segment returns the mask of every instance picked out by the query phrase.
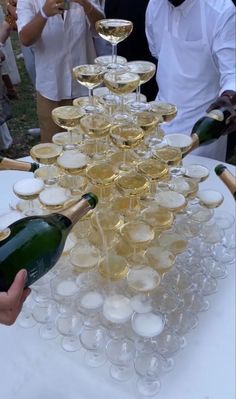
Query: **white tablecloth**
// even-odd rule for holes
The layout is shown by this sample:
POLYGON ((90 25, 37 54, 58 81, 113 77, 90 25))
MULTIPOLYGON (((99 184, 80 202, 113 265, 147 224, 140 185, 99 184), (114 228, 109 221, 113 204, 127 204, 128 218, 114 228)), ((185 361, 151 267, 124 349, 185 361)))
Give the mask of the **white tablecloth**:
MULTIPOLYGON (((43 340, 38 334, 38 325, 30 329, 23 329, 16 324, 10 327, 0 326, 0 399, 129 399, 139 399, 135 386, 135 379, 126 383, 117 384, 111 380, 107 366, 96 369, 89 368, 84 364, 83 351, 71 353, 63 351, 60 346, 59 338, 49 341, 43 340)), ((187 335, 187 346, 175 356, 175 366, 173 370, 162 378, 162 388, 156 398, 163 399, 235 399, 235 265, 229 265, 227 278, 223 280, 218 280, 218 290, 216 294, 209 296, 210 306, 209 311, 199 314, 199 325, 187 335)), ((221 209, 235 214, 235 203, 232 196, 214 172, 216 161, 189 155, 183 163, 199 163, 208 167, 211 172, 210 177, 200 186, 219 190, 224 195, 225 199, 221 209)), ((0 172, 0 208, 7 206, 12 195, 12 184, 19 179, 26 176, 25 172, 0 172)), ((229 169, 235 174, 235 169, 232 165, 228 165, 229 169)))

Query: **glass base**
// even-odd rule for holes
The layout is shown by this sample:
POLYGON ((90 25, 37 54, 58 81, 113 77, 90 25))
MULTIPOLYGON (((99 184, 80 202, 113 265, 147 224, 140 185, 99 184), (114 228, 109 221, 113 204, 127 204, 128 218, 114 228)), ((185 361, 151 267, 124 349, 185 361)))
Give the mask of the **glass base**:
POLYGON ((61 343, 62 348, 66 351, 69 352, 74 352, 80 350, 81 346, 81 345, 79 337, 75 337, 71 336, 73 337, 63 337, 61 343))
POLYGON ((148 109, 148 104, 140 101, 141 102, 137 101, 132 102, 128 103, 128 106, 131 111, 136 112, 147 111, 148 109))
POLYGON ((131 366, 120 366, 112 365, 110 368, 110 374, 113 379, 117 381, 123 382, 128 381, 131 377, 132 379, 133 371, 133 370, 131 366))
POLYGON ((44 339, 52 339, 56 338, 59 334, 57 330, 55 325, 51 324, 49 325, 42 325, 39 330, 39 332, 40 336, 44 339))
POLYGON ((157 394, 160 390, 161 384, 159 380, 153 380, 145 378, 140 378, 137 383, 137 388, 139 393, 144 396, 153 396, 157 394))
POLYGON ((106 358, 103 353, 98 352, 94 351, 95 352, 91 351, 92 352, 86 352, 85 357, 85 361, 88 366, 93 367, 99 367, 105 364, 106 360, 106 358))

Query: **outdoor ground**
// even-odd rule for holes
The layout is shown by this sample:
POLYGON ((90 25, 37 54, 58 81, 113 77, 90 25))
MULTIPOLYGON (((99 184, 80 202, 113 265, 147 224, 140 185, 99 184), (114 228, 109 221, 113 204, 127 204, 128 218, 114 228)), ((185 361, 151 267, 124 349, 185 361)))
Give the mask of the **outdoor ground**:
MULTIPOLYGON (((17 33, 13 32, 11 36, 11 40, 21 78, 21 83, 16 87, 19 99, 11 100, 13 118, 7 122, 10 131, 13 138, 13 144, 9 150, 5 151, 0 151, 0 155, 6 156, 12 158, 17 158, 29 155, 30 148, 39 142, 39 138, 34 138, 28 134, 28 129, 38 127, 38 123, 37 119, 36 110, 35 92, 26 72, 24 65, 24 61, 21 55, 21 51, 18 38, 17 33)), ((231 136, 231 140, 234 139, 230 147, 234 148, 227 160, 228 162, 236 165, 236 152, 235 139, 231 136)), ((3 0, 0 0, 0 4, 3 4, 3 0)))

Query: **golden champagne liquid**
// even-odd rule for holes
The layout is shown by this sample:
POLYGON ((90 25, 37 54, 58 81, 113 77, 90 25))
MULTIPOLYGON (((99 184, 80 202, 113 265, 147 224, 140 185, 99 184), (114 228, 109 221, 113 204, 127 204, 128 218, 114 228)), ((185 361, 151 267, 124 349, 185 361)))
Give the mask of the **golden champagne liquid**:
POLYGON ((165 162, 170 166, 178 166, 180 163, 182 159, 182 154, 180 149, 179 148, 167 147, 169 146, 165 147, 164 147, 156 149, 154 153, 153 151, 153 156, 165 162))
POLYGON ((102 275, 103 278, 106 278, 111 280, 114 281, 118 280, 123 279, 127 276, 129 269, 128 264, 124 257, 122 257, 114 253, 109 253, 107 259, 103 259, 100 263, 98 268, 98 272, 102 275))
POLYGON ((143 265, 144 266, 140 266, 131 268, 128 274, 127 278, 127 282, 129 286, 129 287, 138 292, 149 292, 155 289, 159 286, 161 279, 159 273, 155 270, 149 266, 143 265))
POLYGON ((100 251, 96 248, 87 242, 86 241, 86 245, 77 245, 73 248, 72 249, 70 253, 70 261, 73 266, 73 270, 78 273, 86 272, 94 269, 97 265, 100 259, 100 251))
POLYGON ((97 163, 87 168, 86 173, 87 177, 94 183, 96 184, 107 185, 111 184, 117 176, 117 172, 115 170, 110 164, 106 162, 99 163, 97 163))
POLYGON ((123 225, 120 232, 123 239, 130 243, 130 245, 134 246, 136 248, 145 248, 154 238, 155 233, 152 227, 146 223, 145 222, 133 221, 134 222, 129 222, 123 225))
POLYGON ((82 171, 86 169, 88 160, 86 156, 82 153, 76 150, 67 150, 69 151, 64 151, 57 160, 57 165, 63 170, 67 173, 74 175, 80 174, 82 171))
POLYGON ((139 112, 135 115, 136 117, 136 122, 143 130, 146 136, 147 135, 153 133, 155 130, 159 121, 157 117, 152 113, 147 111, 142 111, 144 112, 139 112))
POLYGON ((164 249, 160 247, 153 246, 148 248, 145 254, 145 256, 147 259, 150 265, 162 275, 162 274, 167 272, 171 269, 174 264, 176 257, 173 253, 168 250, 164 249))
POLYGON ((91 223, 93 227, 98 231, 101 225, 103 231, 114 231, 120 229, 120 228, 123 224, 123 219, 120 214, 110 210, 107 213, 107 210, 101 210, 93 213, 91 217, 91 223))
POLYGON ((186 153, 191 148, 192 144, 192 139, 191 137, 184 134, 172 134, 170 135, 166 135, 165 139, 166 139, 167 144, 172 147, 178 148, 181 150, 182 154, 186 153))
POLYGON ((121 94, 125 94, 130 93, 135 90, 138 86, 140 81, 139 76, 138 74, 133 74, 135 73, 128 72, 121 74, 117 74, 110 72, 104 74, 104 82, 108 89, 114 93, 119 95, 121 94))
POLYGON ((218 207, 221 205, 224 200, 224 199, 223 195, 219 192, 215 190, 200 190, 197 194, 200 204, 201 205, 209 209, 213 209, 218 207))
POLYGON ((104 69, 100 66, 95 64, 88 64, 86 65, 81 65, 74 68, 73 69, 73 75, 76 80, 82 85, 88 88, 89 89, 91 89, 99 85, 103 80, 104 69))
POLYGON ((54 109, 53 108, 52 114, 52 118, 55 123, 59 126, 65 129, 69 130, 79 126, 80 121, 81 117, 85 114, 78 108, 80 107, 72 106, 62 106, 54 109))
POLYGON ((166 209, 160 207, 156 204, 155 203, 150 206, 144 209, 141 213, 141 218, 149 224, 154 227, 158 230, 162 230, 169 229, 172 225, 174 221, 174 214, 170 211, 166 209))
POLYGON ((139 196, 143 194, 149 190, 149 184, 148 179, 144 176, 134 172, 130 173, 128 173, 120 176, 115 180, 118 190, 122 192, 124 194, 128 196, 139 196))
POLYGON ((144 133, 142 129, 134 124, 126 124, 122 125, 119 125, 115 126, 110 129, 110 136, 113 143, 115 145, 119 148, 124 149, 134 148, 138 146, 142 141, 144 138, 144 133))
POLYGON ((110 129, 111 123, 111 122, 110 118, 104 115, 98 114, 90 114, 82 117, 80 123, 82 130, 91 137, 98 139, 102 138, 108 135, 110 129))
POLYGON ((164 191, 161 191, 156 194, 156 200, 158 205, 164 208, 174 212, 174 211, 177 212, 183 209, 184 209, 187 204, 187 202, 184 196, 184 195, 172 190, 168 190, 164 191))
MULTIPOLYGON (((109 159, 109 163, 115 167, 117 167, 122 163, 124 158, 124 154, 123 151, 117 151, 110 155, 109 159)), ((137 163, 138 159, 137 155, 134 153, 130 151, 127 151, 126 158, 126 162, 131 163, 137 163)))
POLYGON ((39 179, 22 179, 15 183, 13 187, 13 191, 18 198, 26 200, 32 200, 36 199, 41 191, 42 191, 44 186, 42 181, 39 179))
POLYGON ((165 232, 161 234, 161 235, 158 239, 159 245, 162 247, 167 249, 174 254, 179 254, 185 251, 188 245, 188 241, 183 237, 180 235, 176 233, 165 232))
MULTIPOLYGON (((78 107, 82 107, 86 106, 90 104, 90 97, 88 96, 82 96, 84 97, 79 97, 74 99, 73 101, 73 105, 78 107)), ((99 106, 103 106, 104 104, 103 98, 96 96, 93 95, 93 104, 99 106)))
POLYGON ((152 180, 158 180, 162 178, 167 175, 169 170, 165 163, 162 162, 155 159, 148 159, 141 162, 137 165, 138 172, 142 173, 146 176, 152 180))
POLYGON ((120 19, 104 19, 96 22, 95 26, 98 33, 103 39, 109 42, 114 45, 117 44, 122 41, 129 36, 133 29, 133 24, 131 21, 120 19))
POLYGON ((151 111, 158 114, 162 116, 164 122, 170 122, 176 117, 177 113, 177 108, 175 105, 168 103, 162 103, 153 101, 149 103, 151 111))
MULTIPOLYGON (((130 199, 127 197, 122 197, 124 196, 120 197, 113 198, 112 205, 112 210, 113 210, 121 215, 126 214, 130 207, 130 199)), ((138 199, 133 198, 133 208, 134 208, 139 204, 138 199)))
POLYGON ((30 151, 30 156, 35 160, 42 164, 47 165, 54 164, 61 153, 62 151, 62 147, 57 145, 53 143, 44 143, 33 146, 30 151))
POLYGON ((130 71, 139 75, 140 79, 140 85, 144 84, 145 83, 151 79, 155 74, 156 68, 155 64, 152 63, 147 61, 132 61, 127 64, 130 71))
POLYGON ((67 144, 79 144, 81 141, 82 140, 81 135, 74 132, 72 132, 70 136, 68 133, 69 132, 61 132, 54 134, 52 138, 52 142, 55 144, 63 146, 67 144))

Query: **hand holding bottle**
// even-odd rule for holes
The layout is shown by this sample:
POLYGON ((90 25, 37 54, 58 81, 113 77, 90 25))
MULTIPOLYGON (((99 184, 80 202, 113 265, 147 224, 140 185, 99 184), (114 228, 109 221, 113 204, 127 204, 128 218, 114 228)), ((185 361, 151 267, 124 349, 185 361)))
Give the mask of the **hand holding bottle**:
POLYGON ((23 304, 26 299, 31 292, 30 288, 24 289, 27 274, 26 270, 20 270, 17 274, 11 286, 7 292, 0 293, 0 324, 11 325, 14 323, 20 312, 23 304))
POLYGON ((231 91, 226 91, 222 93, 222 95, 217 98, 215 102, 211 104, 207 110, 208 113, 214 109, 224 108, 228 110, 230 114, 226 121, 226 126, 222 134, 223 135, 227 135, 233 132, 236 132, 236 92, 229 90, 231 91))

